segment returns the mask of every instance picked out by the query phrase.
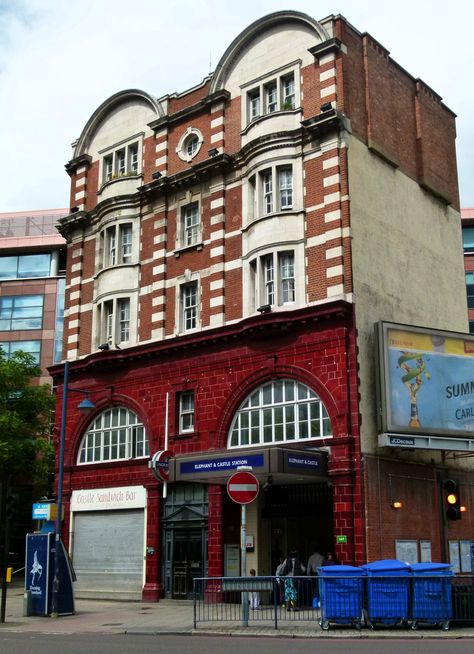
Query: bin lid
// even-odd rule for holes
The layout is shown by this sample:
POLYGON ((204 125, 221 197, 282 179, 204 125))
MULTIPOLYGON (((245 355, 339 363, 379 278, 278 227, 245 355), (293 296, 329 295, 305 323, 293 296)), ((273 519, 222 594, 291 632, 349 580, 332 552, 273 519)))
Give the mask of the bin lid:
POLYGON ((449 571, 451 568, 451 564, 446 563, 428 562, 421 563, 411 564, 411 570, 414 572, 423 572, 444 571, 449 571))
POLYGON ((380 572, 385 571, 389 572, 394 571, 404 571, 408 573, 410 569, 410 565, 402 561, 398 560, 386 559, 388 560, 381 560, 372 562, 361 566, 362 569, 371 572, 380 572))
POLYGON ((361 576, 366 573, 360 568, 349 565, 331 565, 329 566, 322 566, 318 568, 318 574, 324 576, 332 576, 336 575, 345 576, 361 576))

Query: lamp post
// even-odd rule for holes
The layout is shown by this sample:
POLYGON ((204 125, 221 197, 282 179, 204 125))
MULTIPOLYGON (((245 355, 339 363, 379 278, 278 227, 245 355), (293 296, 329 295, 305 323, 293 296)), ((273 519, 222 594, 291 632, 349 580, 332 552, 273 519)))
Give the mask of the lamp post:
POLYGON ((60 430, 57 497, 57 514, 55 524, 55 545, 51 609, 51 617, 58 617, 59 601, 58 603, 60 586, 59 575, 59 561, 60 557, 59 552, 60 546, 62 519, 62 503, 63 489, 64 467, 64 458, 67 412, 67 404, 69 391, 81 392, 86 395, 85 399, 77 406, 82 412, 87 413, 94 409, 95 405, 88 397, 89 391, 85 390, 68 388, 69 374, 69 361, 66 360, 64 364, 63 391, 60 430))

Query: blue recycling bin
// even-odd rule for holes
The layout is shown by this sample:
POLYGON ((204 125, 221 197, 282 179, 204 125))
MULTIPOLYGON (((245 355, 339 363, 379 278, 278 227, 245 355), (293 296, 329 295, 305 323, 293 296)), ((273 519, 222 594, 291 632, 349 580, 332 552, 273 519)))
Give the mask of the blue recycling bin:
POLYGON ((411 575, 411 569, 409 565, 399 560, 380 560, 360 566, 367 574, 366 585, 366 619, 368 626, 374 628, 376 623, 395 625, 400 622, 408 623, 409 615, 409 595, 411 575))
POLYGON ((323 630, 329 629, 330 623, 351 624, 360 630, 362 623, 363 606, 362 602, 363 592, 363 581, 364 571, 360 568, 347 565, 333 565, 318 568, 320 596, 320 613, 319 624, 323 630))
POLYGON ((444 630, 448 630, 452 614, 452 579, 453 575, 450 564, 427 562, 425 563, 411 564, 412 581, 411 624, 412 629, 416 629, 419 622, 437 624, 444 630))

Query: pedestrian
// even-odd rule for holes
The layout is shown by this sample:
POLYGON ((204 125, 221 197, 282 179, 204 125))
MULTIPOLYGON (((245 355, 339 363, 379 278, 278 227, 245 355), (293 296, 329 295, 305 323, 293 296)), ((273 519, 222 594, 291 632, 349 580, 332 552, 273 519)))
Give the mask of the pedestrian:
POLYGON ((298 557, 297 550, 293 550, 288 553, 282 573, 284 577, 284 595, 285 605, 288 611, 298 611, 298 581, 297 577, 304 575, 305 571, 305 567, 298 557))
POLYGON ((323 566, 338 565, 338 561, 336 556, 335 555, 335 554, 330 551, 328 551, 325 556, 321 564, 321 566, 323 566))
POLYGON ((307 603, 314 608, 319 608, 320 603, 319 584, 317 577, 318 569, 322 564, 323 560, 323 555, 319 552, 319 548, 317 544, 314 544, 312 548, 312 553, 309 558, 307 563, 306 574, 311 578, 308 582, 308 593, 311 599, 311 601, 307 603))
MULTIPOLYGON (((257 590, 252 590, 249 594, 249 598, 250 608, 252 609, 259 610, 260 606, 260 594, 257 590)), ((250 569, 249 573, 251 577, 256 577, 256 570, 252 568, 253 569, 250 569)), ((255 585, 252 585, 252 588, 255 588, 255 585)))
POLYGON ((279 564, 278 564, 275 572, 276 580, 278 588, 278 599, 279 603, 283 606, 285 605, 284 600, 284 583, 281 577, 283 576, 283 572, 286 562, 284 557, 280 555, 279 560, 279 564))

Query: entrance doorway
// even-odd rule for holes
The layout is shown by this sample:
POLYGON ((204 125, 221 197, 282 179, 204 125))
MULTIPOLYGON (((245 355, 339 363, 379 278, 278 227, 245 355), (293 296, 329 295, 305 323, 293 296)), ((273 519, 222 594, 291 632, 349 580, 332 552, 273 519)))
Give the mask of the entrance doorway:
POLYGON ((172 549, 172 599, 187 599, 192 597, 193 591, 193 579, 204 576, 203 555, 203 529, 178 529, 174 531, 174 535, 172 549))
POLYGON ((175 484, 170 489, 163 508, 163 527, 164 547, 163 574, 165 597, 176 599, 193 599, 193 580, 198 577, 205 577, 208 571, 207 562, 207 535, 208 511, 207 488, 204 484, 175 484))
POLYGON ((327 483, 322 484, 308 484, 273 487, 266 493, 262 510, 262 517, 268 520, 270 535, 270 542, 271 570, 273 575, 281 557, 285 558, 290 550, 296 550, 304 565, 316 544, 321 553, 334 549, 333 544, 333 532, 332 489, 327 483))

